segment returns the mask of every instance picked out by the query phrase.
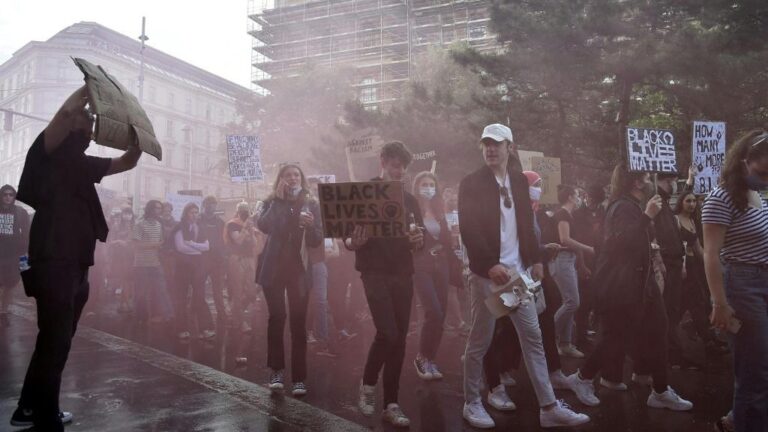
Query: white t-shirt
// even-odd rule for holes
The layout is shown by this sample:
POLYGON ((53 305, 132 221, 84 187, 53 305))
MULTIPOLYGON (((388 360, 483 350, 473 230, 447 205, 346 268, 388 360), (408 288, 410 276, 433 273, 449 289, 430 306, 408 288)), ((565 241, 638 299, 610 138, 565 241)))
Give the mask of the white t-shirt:
MULTIPOLYGON (((505 181, 505 185, 509 193, 510 200, 512 203, 511 209, 504 206, 504 198, 502 194, 499 194, 499 203, 501 211, 500 244, 500 263, 520 273, 524 271, 520 254, 520 246, 517 229, 514 198, 512 198, 510 181, 507 175, 505 181)), ((497 177, 497 181, 500 185, 501 183, 497 177)))

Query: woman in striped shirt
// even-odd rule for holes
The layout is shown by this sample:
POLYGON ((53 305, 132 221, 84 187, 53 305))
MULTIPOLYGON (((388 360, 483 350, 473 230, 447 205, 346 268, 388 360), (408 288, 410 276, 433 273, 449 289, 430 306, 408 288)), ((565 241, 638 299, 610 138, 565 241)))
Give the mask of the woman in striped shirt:
POLYGON ((704 257, 706 274, 713 303, 712 322, 717 329, 727 329, 733 334, 735 379, 734 416, 737 431, 768 431, 768 203, 761 193, 768 190, 768 132, 760 129, 746 134, 729 150, 718 188, 712 191, 705 202, 702 215, 704 238, 704 257))

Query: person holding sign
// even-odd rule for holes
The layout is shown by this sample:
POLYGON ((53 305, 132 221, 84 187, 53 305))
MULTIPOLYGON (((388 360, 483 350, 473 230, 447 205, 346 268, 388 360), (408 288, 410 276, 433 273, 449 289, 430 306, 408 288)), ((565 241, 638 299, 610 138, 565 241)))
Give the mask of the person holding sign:
POLYGON ((271 370, 269 388, 276 392, 284 389, 284 371, 285 365, 283 341, 286 318, 286 293, 290 310, 291 350, 291 377, 293 382, 292 393, 295 397, 307 394, 305 382, 307 371, 306 361, 307 341, 306 318, 309 295, 304 279, 309 269, 308 248, 322 245, 323 235, 321 221, 318 203, 310 198, 308 184, 302 171, 296 164, 286 164, 279 169, 272 194, 264 203, 262 214, 258 221, 258 228, 268 236, 257 270, 257 281, 262 287, 269 311, 268 328, 268 353, 267 365, 271 370))
MULTIPOLYGON (((515 166, 516 148, 510 128, 499 124, 491 124, 484 129, 480 143, 485 165, 462 179, 459 192, 459 213, 461 238, 466 248, 471 272, 469 277, 472 324, 465 351, 464 374, 464 397, 463 417, 473 426, 480 428, 493 428, 495 423, 482 404, 481 391, 483 376, 483 359, 493 341, 496 318, 485 302, 492 295, 494 286, 506 285, 514 273, 523 274, 530 267, 532 278, 542 280, 543 271, 538 242, 534 229, 534 218, 527 179, 515 166)), ((535 304, 528 302, 509 312, 508 317, 513 323, 518 334, 525 363, 539 402, 541 427, 573 426, 590 422, 589 417, 572 411, 564 404, 556 399, 550 381, 535 304)), ((504 409, 514 409, 514 403, 504 403, 504 409)))
POLYGON ((142 154, 134 137, 123 145, 127 149, 123 155, 112 159, 85 155, 92 136, 94 118, 85 110, 91 99, 85 87, 81 87, 67 99, 29 149, 20 181, 17 199, 29 205, 36 210, 30 230, 29 268, 22 272, 25 291, 36 299, 39 331, 34 351, 25 379, 18 406, 11 419, 13 426, 35 426, 36 431, 64 431, 63 423, 72 421, 72 414, 59 411, 59 392, 62 374, 82 310, 88 298, 88 270, 94 263, 94 252, 96 241, 106 242, 108 228, 94 184, 99 182, 106 176, 133 169, 142 154))
MULTIPOLYGON (((687 411, 693 409, 693 404, 677 395, 668 383, 666 335, 667 331, 667 319, 662 294, 653 277, 651 261, 652 222, 661 210, 661 197, 653 195, 654 189, 648 173, 630 172, 626 164, 621 163, 614 169, 611 187, 612 201, 607 210, 604 228, 604 241, 598 256, 593 280, 595 291, 595 310, 599 316, 601 332, 597 345, 580 370, 568 377, 570 388, 585 405, 596 406, 601 403, 595 394, 594 379, 600 372, 604 375, 610 371, 620 370, 630 343, 634 344, 632 355, 636 365, 641 362, 647 364, 652 376, 652 390, 646 405, 655 408, 665 408, 676 411, 687 411)), ((633 376, 633 380, 640 381, 638 376, 633 376)))
POLYGON ((711 320, 716 329, 730 332, 733 338, 735 387, 733 417, 737 432, 768 430, 768 204, 765 193, 768 189, 768 130, 758 129, 745 134, 729 149, 718 188, 711 192, 704 205, 702 216, 704 236, 704 264, 713 306, 711 320))
MULTIPOLYGON (((366 227, 358 224, 351 238, 345 240, 345 245, 356 252, 356 268, 361 274, 365 293, 376 330, 376 335, 369 352, 360 389, 358 407, 365 416, 373 415, 375 402, 375 388, 379 374, 383 367, 384 412, 383 419, 395 426, 406 427, 410 425, 410 421, 402 411, 398 403, 399 384, 404 356, 412 303, 414 264, 411 250, 423 248, 424 237, 419 227, 424 225, 417 200, 410 194, 404 191, 404 206, 412 225, 406 238, 369 238, 366 227)), ((390 142, 383 146, 380 153, 382 175, 372 181, 403 181, 405 172, 412 159, 411 153, 402 142, 390 142)))

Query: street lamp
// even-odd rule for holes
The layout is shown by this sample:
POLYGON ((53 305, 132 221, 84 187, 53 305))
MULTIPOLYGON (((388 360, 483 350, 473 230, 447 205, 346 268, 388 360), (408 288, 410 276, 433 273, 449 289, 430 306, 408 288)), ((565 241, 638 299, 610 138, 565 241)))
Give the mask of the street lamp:
POLYGON ((192 189, 192 176, 193 154, 193 146, 191 136, 192 127, 187 124, 182 128, 184 138, 187 142, 188 140, 189 148, 188 174, 188 182, 187 189, 190 190, 192 189))

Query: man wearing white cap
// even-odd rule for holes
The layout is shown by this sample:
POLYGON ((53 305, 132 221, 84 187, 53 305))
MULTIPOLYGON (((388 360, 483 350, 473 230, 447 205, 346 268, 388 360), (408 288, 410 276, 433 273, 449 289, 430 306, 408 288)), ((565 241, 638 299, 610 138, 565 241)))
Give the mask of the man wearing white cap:
MULTIPOLYGON (((516 150, 511 129, 501 124, 492 124, 484 128, 480 145, 485 163, 483 167, 465 177, 461 182, 459 194, 459 213, 461 237, 467 251, 471 273, 469 279, 471 302, 471 328, 466 347, 464 369, 464 385, 465 403, 463 411, 464 418, 474 427, 491 428, 496 424, 483 406, 480 392, 483 380, 483 359, 492 342, 496 319, 485 303, 493 285, 504 285, 511 279, 510 273, 522 273, 529 269, 534 279, 541 279, 543 272, 538 243, 534 230, 534 217, 530 201, 527 178, 517 169, 516 150)), ((535 303, 521 304, 507 315, 512 321, 518 334, 525 363, 540 405, 540 421, 542 427, 574 426, 590 421, 588 416, 575 413, 555 398, 549 378, 535 303)), ((502 387, 489 391, 488 401, 491 406, 502 411, 514 410, 515 406, 502 387)))

